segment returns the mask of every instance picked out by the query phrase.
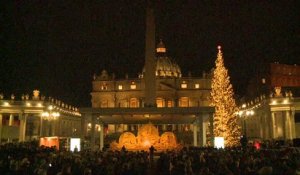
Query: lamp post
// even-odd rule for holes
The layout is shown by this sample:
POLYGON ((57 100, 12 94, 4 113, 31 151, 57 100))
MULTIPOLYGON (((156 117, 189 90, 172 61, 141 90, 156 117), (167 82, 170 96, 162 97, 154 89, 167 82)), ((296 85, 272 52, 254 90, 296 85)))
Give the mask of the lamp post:
MULTIPOLYGON (((53 110, 53 106, 50 105, 48 108, 49 111, 46 111, 41 114, 41 122, 40 133, 40 137, 44 136, 43 135, 43 121, 44 119, 49 121, 49 122, 57 120, 59 118, 60 114, 59 112, 51 111, 53 110)), ((53 135, 53 129, 54 129, 52 125, 51 130, 51 135, 53 135)))

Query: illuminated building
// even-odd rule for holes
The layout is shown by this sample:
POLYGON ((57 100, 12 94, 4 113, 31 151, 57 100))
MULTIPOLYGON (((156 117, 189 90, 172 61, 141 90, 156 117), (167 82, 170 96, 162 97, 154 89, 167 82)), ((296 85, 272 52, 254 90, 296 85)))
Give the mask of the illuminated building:
POLYGON ((0 143, 23 141, 28 141, 41 138, 41 137, 56 136, 62 138, 79 137, 81 130, 81 115, 78 110, 78 109, 70 105, 64 103, 56 99, 40 96, 39 91, 35 90, 32 97, 28 95, 23 95, 18 101, 13 94, 9 99, 5 98, 3 94, 0 94, 0 143))
POLYGON ((109 73, 104 69, 100 75, 95 75, 92 84, 91 100, 92 104, 92 108, 81 108, 80 111, 83 115, 82 120, 82 139, 90 139, 92 147, 97 142, 102 149, 104 143, 104 139, 116 133, 121 133, 125 131, 137 131, 142 125, 150 122, 157 128, 159 132, 167 131, 174 131, 178 133, 189 131, 192 139, 190 145, 199 146, 207 145, 209 139, 205 139, 209 132, 212 137, 212 127, 207 127, 212 125, 212 119, 214 110, 210 105, 209 99, 211 88, 211 73, 204 73, 200 76, 191 76, 183 77, 181 71, 180 66, 172 59, 167 56, 167 49, 162 41, 155 43, 155 27, 153 10, 147 7, 146 34, 145 65, 140 74, 135 78, 130 78, 126 76, 124 79, 116 79, 114 75, 109 73))
POLYGON ((248 88, 248 93, 239 113, 243 122, 243 127, 248 137, 255 139, 269 140, 273 139, 278 140, 291 140, 296 138, 300 138, 300 78, 300 66, 294 65, 288 65, 276 63, 273 63, 266 67, 266 70, 259 73, 257 77, 252 79, 248 88))

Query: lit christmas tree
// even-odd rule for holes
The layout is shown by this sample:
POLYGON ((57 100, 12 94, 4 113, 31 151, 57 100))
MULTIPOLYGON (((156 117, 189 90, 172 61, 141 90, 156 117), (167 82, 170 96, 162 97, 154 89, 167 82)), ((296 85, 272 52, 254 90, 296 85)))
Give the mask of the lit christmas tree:
POLYGON ((230 82, 230 78, 228 74, 228 70, 225 68, 222 54, 220 45, 218 48, 218 53, 216 61, 216 66, 213 73, 212 83, 211 100, 211 105, 215 107, 214 124, 214 137, 224 137, 225 142, 225 146, 235 146, 239 145, 240 141, 239 137, 241 136, 241 130, 238 124, 238 118, 236 114, 237 108, 235 101, 233 97, 234 94, 232 86, 230 82))

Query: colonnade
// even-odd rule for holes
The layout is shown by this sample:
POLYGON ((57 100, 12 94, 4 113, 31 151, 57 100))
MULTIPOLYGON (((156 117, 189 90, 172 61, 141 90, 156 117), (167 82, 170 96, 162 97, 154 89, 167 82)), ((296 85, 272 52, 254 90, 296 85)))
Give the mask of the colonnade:
POLYGON ((33 130, 28 132, 34 132, 34 135, 27 135, 27 136, 39 138, 41 137, 58 136, 67 137, 79 135, 80 131, 80 123, 77 127, 76 121, 81 122, 79 119, 74 120, 70 119, 66 116, 62 116, 57 119, 48 120, 42 117, 40 113, 10 113, 4 112, 6 113, 0 113, 0 144, 3 139, 7 139, 7 142, 12 142, 14 138, 21 142, 26 141, 26 136, 27 130, 33 130), (15 117, 19 118, 18 119, 18 123, 14 123, 15 117), (4 123, 4 117, 8 117, 7 121, 8 122, 4 123), (33 123, 33 128, 30 128, 30 123, 33 123), (75 130, 79 134, 74 135, 75 130), (67 133, 62 133, 64 131, 67 133))
POLYGON ((246 129, 247 136, 253 138, 261 138, 266 140, 275 139, 291 140, 295 138, 296 138, 295 121, 294 117, 295 115, 295 111, 291 110, 272 110, 270 111, 258 111, 255 115, 250 117, 245 121, 246 129))
POLYGON ((289 111, 271 111, 271 121, 272 127, 270 127, 270 129, 271 137, 275 139, 277 138, 281 138, 286 140, 290 140, 294 138, 295 138, 295 124, 293 111, 287 110, 289 111))
MULTIPOLYGON (((25 141, 26 127, 26 123, 28 114, 21 113, 17 113, 18 118, 20 122, 19 125, 19 129, 18 138, 20 142, 25 141)), ((7 113, 0 113, 0 143, 2 142, 3 134, 3 126, 4 128, 3 121, 3 115, 7 113)), ((7 126, 12 127, 14 126, 14 115, 15 117, 16 113, 11 113, 7 115, 9 115, 9 119, 8 124, 7 126)), ((11 136, 8 136, 8 141, 12 141, 11 138, 12 140, 11 136)))

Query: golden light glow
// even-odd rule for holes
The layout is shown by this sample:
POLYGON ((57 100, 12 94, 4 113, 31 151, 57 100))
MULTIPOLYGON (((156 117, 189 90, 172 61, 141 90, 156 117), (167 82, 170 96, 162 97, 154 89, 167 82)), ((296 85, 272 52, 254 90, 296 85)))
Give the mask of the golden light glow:
POLYGON ((49 117, 50 114, 47 112, 43 112, 42 115, 42 117, 49 117))
POLYGON ((26 102, 26 106, 30 107, 31 105, 32 104, 28 102, 27 104, 26 102))
POLYGON ((122 85, 118 85, 118 89, 121 90, 123 89, 123 86, 122 85))
POLYGON ((275 105, 277 104, 277 101, 276 100, 272 100, 272 103, 270 104, 275 105))
POLYGON ((145 140, 143 144, 143 146, 148 147, 152 146, 151 145, 149 140, 145 140))
POLYGON ((52 113, 46 112, 44 112, 40 115, 43 117, 48 120, 57 119, 60 115, 60 113, 58 112, 50 112, 52 113))
POLYGON ((130 87, 132 89, 136 89, 136 84, 131 84, 130 87))
POLYGON ((160 98, 157 98, 156 101, 157 107, 164 107, 165 106, 164 103, 164 99, 160 98))
POLYGON ((149 118, 151 116, 149 114, 145 114, 144 116, 145 118, 149 118))
POLYGON ((166 52, 166 48, 158 48, 156 49, 157 53, 165 53, 166 52))
POLYGON ((4 102, 3 104, 4 106, 8 106, 11 105, 7 102, 4 102))
POLYGON ((136 98, 131 98, 130 101, 130 107, 133 108, 137 108, 138 106, 138 99, 136 98))
POLYGON ((248 110, 250 111, 246 111, 246 115, 249 116, 250 116, 254 115, 254 111, 252 110, 248 110))
POLYGON ((283 102, 283 104, 288 104, 289 102, 288 98, 287 100, 286 98, 283 102))
POLYGON ((95 126, 98 132, 102 131, 101 130, 101 126, 97 124, 95 126))
POLYGON ((182 107, 188 107, 189 105, 189 98, 187 97, 181 97, 179 100, 179 106, 182 107))
POLYGON ((243 111, 239 111, 238 114, 240 116, 242 116, 244 112, 243 111))
POLYGON ((160 137, 158 130, 154 125, 150 124, 146 124, 139 128, 137 138, 133 133, 129 132, 126 132, 122 133, 119 139, 119 142, 114 142, 110 145, 113 150, 120 150, 123 146, 128 150, 134 151, 143 150, 149 150, 150 146, 154 146, 156 150, 161 150, 161 151, 165 150, 180 149, 181 145, 177 144, 176 139, 176 138, 173 132, 164 132, 160 137))
POLYGON ((198 89, 200 88, 200 86, 197 82, 197 84, 195 84, 195 88, 198 89))
POLYGON ((39 103, 38 102, 37 107, 42 107, 42 105, 43 104, 39 103))
POLYGON ((52 110, 53 108, 52 104, 51 106, 50 104, 48 107, 49 110, 52 110))

